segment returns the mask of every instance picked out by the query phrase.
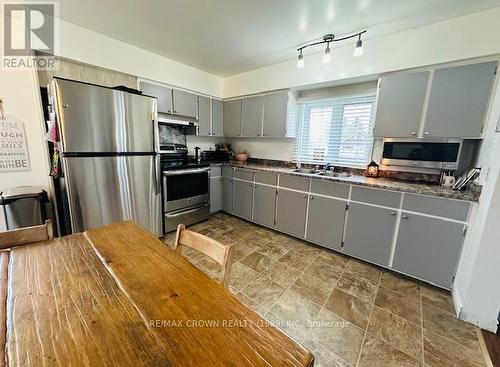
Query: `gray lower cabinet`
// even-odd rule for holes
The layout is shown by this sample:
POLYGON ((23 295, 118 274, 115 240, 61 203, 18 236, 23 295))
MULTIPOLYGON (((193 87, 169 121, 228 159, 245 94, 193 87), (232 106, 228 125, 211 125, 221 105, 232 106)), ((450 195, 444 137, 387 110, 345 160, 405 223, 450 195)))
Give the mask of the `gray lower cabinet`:
POLYGON ((172 109, 173 105, 172 102, 172 89, 153 84, 148 83, 144 82, 141 82, 141 88, 142 92, 146 95, 152 96, 157 98, 157 106, 158 112, 172 114, 172 109))
POLYGON ((174 89, 173 92, 173 113, 177 115, 196 118, 198 115, 198 96, 192 93, 174 89))
POLYGON ((263 102, 263 96, 257 96, 253 97, 242 98, 241 114, 242 136, 247 137, 256 137, 261 136, 262 124, 263 102))
POLYGON ((237 137, 241 136, 241 109, 242 103, 241 99, 223 101, 223 131, 225 137, 237 137))
POLYGON ((275 212, 276 198, 276 188, 274 187, 267 186, 256 184, 254 186, 254 200, 253 217, 253 221, 262 225, 269 227, 274 227, 275 212))
POLYGON ((309 204, 306 239, 329 248, 337 250, 341 249, 342 238, 346 211, 346 202, 329 198, 311 195, 309 197, 309 204))
POLYGON ((295 236, 297 237, 304 238, 307 204, 307 195, 298 192, 282 189, 278 189, 276 217, 276 229, 295 236))
POLYGON ((222 180, 222 209, 228 213, 232 213, 233 211, 233 178, 223 177, 222 180))
POLYGON ((497 65, 496 61, 438 69, 434 71, 430 93, 424 129, 424 137, 461 137, 468 138, 481 137, 485 116, 487 110, 497 65))
POLYGON ((234 181, 233 200, 233 213, 236 215, 248 220, 252 219, 253 188, 253 184, 249 182, 236 180, 234 181))
POLYGON ((401 218, 393 263, 393 268, 407 274, 433 283, 446 288, 451 288, 463 240, 464 230, 464 224, 403 212, 401 218))
POLYGON ((199 127, 198 135, 203 136, 211 136, 210 107, 210 99, 203 96, 199 96, 199 115, 198 119, 199 127))
POLYGON ((212 177, 214 178, 210 178, 210 212, 211 214, 219 211, 222 210, 222 196, 223 198, 222 189, 222 177, 212 177))
POLYGON ((350 203, 347 216, 347 222, 344 247, 344 252, 350 255, 384 266, 388 266, 390 255, 397 214, 395 210, 388 209, 356 203, 350 203))
POLYGON ((379 137, 415 137, 418 135, 426 94, 427 87, 430 73, 426 72, 412 73, 383 77, 380 79, 376 113, 376 118, 374 128, 374 136, 379 137))
POLYGON ((288 92, 281 92, 283 93, 278 93, 267 95, 264 98, 263 135, 269 137, 285 137, 287 134, 287 119, 288 97, 288 92))
POLYGON ((222 137, 224 136, 223 127, 223 102, 220 100, 212 99, 212 136, 222 137))

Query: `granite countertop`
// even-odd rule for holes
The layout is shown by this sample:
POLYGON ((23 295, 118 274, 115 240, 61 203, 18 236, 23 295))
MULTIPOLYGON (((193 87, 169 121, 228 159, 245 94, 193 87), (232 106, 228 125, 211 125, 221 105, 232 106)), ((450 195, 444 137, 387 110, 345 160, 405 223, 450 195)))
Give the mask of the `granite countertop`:
POLYGON ((292 175, 333 181, 348 184, 364 186, 410 193, 434 196, 439 197, 477 202, 479 198, 479 193, 467 190, 463 191, 458 191, 432 184, 419 183, 381 178, 372 178, 359 175, 354 175, 343 177, 336 177, 322 176, 317 174, 313 174, 293 172, 293 169, 284 167, 253 164, 242 164, 234 162, 226 162, 225 164, 240 168, 271 172, 288 174, 292 175))

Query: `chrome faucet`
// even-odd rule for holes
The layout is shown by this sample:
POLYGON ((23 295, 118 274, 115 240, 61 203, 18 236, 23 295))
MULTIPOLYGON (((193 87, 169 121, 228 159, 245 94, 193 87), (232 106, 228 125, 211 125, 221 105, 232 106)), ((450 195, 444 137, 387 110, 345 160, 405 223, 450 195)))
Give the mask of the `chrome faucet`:
POLYGON ((333 163, 327 163, 324 167, 325 170, 328 171, 334 171, 335 169, 335 165, 334 167, 333 163))

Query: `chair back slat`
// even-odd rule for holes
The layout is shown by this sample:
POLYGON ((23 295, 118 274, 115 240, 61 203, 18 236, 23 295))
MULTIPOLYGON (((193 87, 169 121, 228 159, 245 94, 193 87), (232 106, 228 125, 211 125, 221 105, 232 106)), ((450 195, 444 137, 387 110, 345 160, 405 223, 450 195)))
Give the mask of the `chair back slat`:
POLYGON ((225 245, 213 239, 198 233, 185 229, 184 225, 180 224, 177 229, 175 245, 176 251, 180 252, 180 246, 186 246, 194 249, 208 256, 218 263, 222 266, 222 270, 221 283, 224 287, 228 288, 230 273, 232 252, 232 245, 225 245))
POLYGON ((52 223, 49 219, 44 223, 46 224, 34 226, 21 228, 13 230, 9 230, 4 232, 0 232, 0 249, 4 249, 29 243, 49 240, 53 238, 53 230, 52 223))

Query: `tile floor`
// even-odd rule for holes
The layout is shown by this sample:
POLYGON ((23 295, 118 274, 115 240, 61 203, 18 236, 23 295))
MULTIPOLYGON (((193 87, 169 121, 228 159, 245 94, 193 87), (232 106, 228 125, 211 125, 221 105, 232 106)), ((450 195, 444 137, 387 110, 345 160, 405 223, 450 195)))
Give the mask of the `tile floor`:
MULTIPOLYGON (((315 366, 441 366, 487 366, 475 327, 454 317, 452 301, 449 293, 386 271, 382 269, 338 254, 220 212, 204 222, 194 225, 191 229, 225 243, 235 245, 229 289, 243 302, 267 319, 272 321, 291 337, 311 350, 315 356, 315 366)), ((189 248, 183 247, 183 255, 197 267, 216 280, 220 275, 220 266, 209 258, 189 248)), ((164 240, 167 244, 172 245, 175 233, 170 233, 164 240)))

